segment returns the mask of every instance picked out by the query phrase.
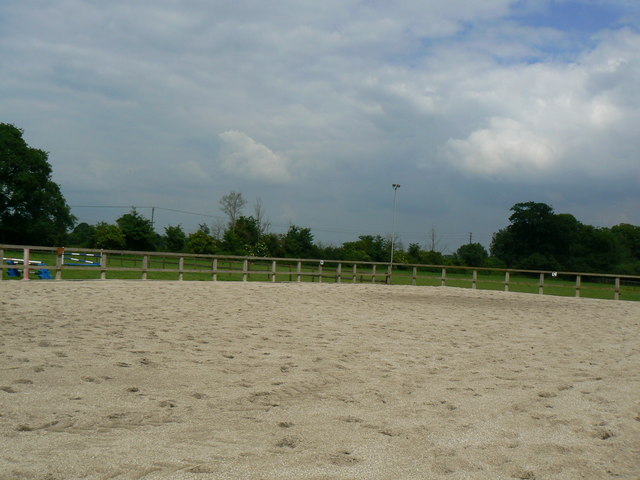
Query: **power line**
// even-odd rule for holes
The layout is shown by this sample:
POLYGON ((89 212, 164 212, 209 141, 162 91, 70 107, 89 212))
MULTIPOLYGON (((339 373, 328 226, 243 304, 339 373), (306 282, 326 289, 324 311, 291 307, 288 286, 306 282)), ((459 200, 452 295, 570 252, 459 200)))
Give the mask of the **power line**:
POLYGON ((193 215, 206 217, 211 218, 223 218, 225 217, 196 212, 153 206, 145 206, 129 205, 125 206, 115 205, 70 205, 71 208, 94 208, 127 209, 133 208, 138 209, 151 209, 168 211, 177 213, 193 215))

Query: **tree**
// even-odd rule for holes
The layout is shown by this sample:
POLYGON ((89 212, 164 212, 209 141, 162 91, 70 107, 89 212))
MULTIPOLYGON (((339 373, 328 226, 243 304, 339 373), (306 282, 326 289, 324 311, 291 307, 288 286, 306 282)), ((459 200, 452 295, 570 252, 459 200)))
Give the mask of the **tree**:
MULTIPOLYGON (((379 235, 361 235, 356 242, 345 242, 343 245, 343 250, 350 260, 358 260, 384 262, 389 260, 390 256, 391 242, 379 235)), ((401 250, 400 246, 396 243, 396 250, 401 250)))
POLYGON ((164 241, 167 248, 170 252, 180 252, 184 249, 186 241, 186 235, 181 226, 182 225, 172 226, 170 225, 165 227, 164 241))
POLYGON ((563 263, 563 268, 575 271, 604 272, 611 271, 618 264, 621 257, 614 234, 608 228, 598 228, 588 225, 582 225, 578 237, 572 248, 571 255, 567 261, 563 263))
POLYGON ((479 243, 469 243, 458 248, 456 254, 463 266, 483 267, 488 257, 488 254, 485 248, 479 243))
POLYGON ((94 247, 102 249, 121 250, 125 248, 126 241, 123 233, 118 225, 110 224, 103 222, 99 222, 95 228, 94 247))
POLYGON ((236 221, 242 213, 242 210, 246 204, 246 202, 241 193, 233 191, 228 194, 223 196, 220 201, 221 209, 229 218, 229 227, 231 230, 235 229, 236 221))
POLYGON ((186 242, 187 249, 189 253, 202 254, 214 254, 217 249, 217 245, 216 240, 202 229, 201 229, 189 235, 186 242))
POLYGON ((68 235, 67 242, 69 246, 85 248, 93 248, 95 243, 96 227, 85 222, 82 222, 75 227, 72 232, 68 235))
POLYGON ((223 246, 224 250, 232 254, 247 255, 253 254, 264 249, 256 249, 260 241, 261 236, 257 220, 253 217, 240 216, 236 221, 235 229, 228 229, 223 236, 223 246))
POLYGON ((261 237, 261 241, 260 243, 264 246, 265 252, 264 256, 284 257, 285 253, 282 244, 282 235, 274 233, 267 233, 261 237))
POLYGON ((431 265, 443 265, 445 261, 443 254, 439 251, 429 250, 421 253, 421 259, 420 263, 431 265))
POLYGON ((555 236, 553 230, 553 221, 554 213, 552 207, 544 203, 528 202, 515 204, 511 209, 513 213, 509 218, 511 223, 510 228, 517 240, 517 248, 522 256, 527 256, 533 253, 538 252, 546 254, 553 250, 551 246, 555 240, 555 236))
POLYGON ((504 261, 509 267, 528 268, 535 263, 536 269, 541 268, 555 269, 559 267, 555 256, 566 250, 568 242, 562 235, 561 224, 570 229, 567 225, 571 223, 571 216, 560 218, 554 214, 552 207, 543 203, 529 202, 515 204, 511 209, 513 213, 509 218, 511 224, 506 228, 501 230, 494 234, 490 249, 492 255, 504 261))
POLYGON ((253 217, 256 221, 259 233, 261 236, 267 234, 269 230, 270 225, 269 221, 265 219, 265 210, 262 204, 262 200, 260 198, 256 198, 254 205, 254 215, 253 217))
POLYGON ((52 169, 48 161, 48 154, 41 150, 29 147, 22 137, 23 131, 10 124, 0 123, 0 242, 7 243, 41 245, 63 244, 67 231, 76 223, 58 185, 51 180, 52 169))
POLYGON ((209 235, 211 234, 211 230, 209 226, 205 223, 201 223, 200 225, 199 223, 199 228, 198 230, 203 232, 209 235))
POLYGON ((621 261, 626 263, 629 262, 640 262, 640 226, 636 226, 623 223, 618 225, 611 227, 611 231, 615 238, 621 253, 621 261))
POLYGON ((156 248, 156 237, 151 220, 150 220, 139 214, 135 208, 132 208, 130 212, 119 217, 116 221, 125 237, 125 248, 130 250, 145 251, 154 251, 156 248))
POLYGON ((512 266, 515 262, 517 258, 517 250, 513 233, 507 228, 503 228, 493 234, 490 249, 490 253, 493 258, 497 258, 503 261, 506 266, 512 266))
POLYGON ((295 225, 291 225, 282 240, 282 245, 285 252, 286 256, 290 257, 305 258, 313 258, 318 254, 317 249, 313 243, 313 235, 309 228, 302 228, 295 225))
POLYGON ((410 243, 407 252, 407 256, 408 260, 412 263, 421 263, 421 255, 422 251, 420 245, 416 243, 410 243))
MULTIPOLYGON (((629 226, 621 228, 599 228, 582 224, 571 214, 554 214, 552 208, 545 204, 529 202, 515 204, 512 208, 513 214, 509 217, 510 225, 494 234, 491 246, 492 263, 499 259, 508 267, 535 270, 566 270, 588 272, 610 272, 617 268, 628 273, 636 272, 636 267, 632 253, 634 233, 637 227, 629 226)), ((636 238, 640 247, 640 228, 636 238)))

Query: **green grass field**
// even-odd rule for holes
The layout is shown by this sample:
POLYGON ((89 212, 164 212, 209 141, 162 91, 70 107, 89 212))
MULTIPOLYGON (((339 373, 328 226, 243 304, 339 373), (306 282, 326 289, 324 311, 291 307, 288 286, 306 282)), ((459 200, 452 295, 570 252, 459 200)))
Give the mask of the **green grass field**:
MULTIPOLYGON (((301 263, 301 272, 297 272, 297 261, 278 260, 275 275, 275 282, 315 282, 336 283, 338 279, 337 264, 328 262, 321 268, 317 262, 301 263)), ((243 272, 243 259, 217 259, 215 279, 219 281, 273 281, 272 261, 258 259, 249 263, 246 278, 243 272)), ((109 254, 107 266, 110 270, 106 274, 106 279, 142 279, 143 256, 139 255, 121 254, 109 254)), ((378 265, 375 274, 371 265, 355 265, 355 274, 353 263, 343 262, 339 282, 347 283, 386 283, 387 265, 378 265)), ((151 280, 179 280, 179 257, 159 254, 150 257, 145 278, 151 280)), ((213 259, 200 257, 184 257, 182 280, 191 281, 214 281, 213 259)), ((602 278, 598 281, 583 281, 580 291, 580 297, 614 299, 614 288, 613 279, 602 278)), ((544 277, 544 294, 575 297, 575 276, 560 276, 554 278, 544 277)), ((511 273, 509 290, 515 292, 538 293, 539 276, 511 273)), ((100 267, 90 266, 64 266, 62 273, 62 280, 101 279, 100 267)), ((493 290, 504 290, 505 273, 500 271, 479 271, 475 288, 493 290)), ((451 267, 446 272, 446 286, 469 288, 473 286, 472 271, 451 267)), ((419 268, 414 283, 418 286, 441 286, 441 268, 419 268)), ((394 269, 391 283, 395 285, 413 285, 414 281, 412 268, 399 266, 394 269)), ((624 300, 640 301, 640 286, 623 284, 620 288, 620 298, 624 300)), ((49 267, 55 267, 56 257, 53 252, 32 250, 31 259, 45 262, 49 267)), ((4 251, 4 257, 22 258, 23 251, 4 251)), ((3 279, 18 279, 22 277, 10 277, 5 269, 3 279)), ((39 280, 33 269, 30 278, 39 280)), ((55 270, 50 268, 51 275, 55 277, 55 270)))

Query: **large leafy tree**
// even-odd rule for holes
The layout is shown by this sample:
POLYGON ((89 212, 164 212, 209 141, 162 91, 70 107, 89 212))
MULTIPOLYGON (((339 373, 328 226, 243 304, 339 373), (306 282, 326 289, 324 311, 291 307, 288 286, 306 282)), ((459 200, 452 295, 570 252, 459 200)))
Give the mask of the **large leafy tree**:
POLYGON ((95 244, 96 232, 96 226, 90 225, 83 221, 82 223, 78 224, 68 236, 67 245, 72 247, 93 248, 95 244))
POLYGON ((170 226, 165 226, 164 242, 167 248, 171 252, 181 252, 185 248, 186 240, 186 235, 181 226, 182 225, 170 226))
POLYGON ((121 216, 115 221, 124 235, 126 248, 130 250, 145 251, 154 251, 156 248, 156 235, 153 229, 152 221, 141 215, 134 207, 130 212, 121 216))
POLYGON ((256 219, 253 217, 240 216, 236 220, 234 228, 226 231, 223 237, 223 247, 226 252, 233 254, 254 254, 261 238, 260 227, 256 219))
POLYGON ((484 266, 488 256, 486 249, 479 243, 470 243, 460 246, 456 252, 457 257, 461 261, 462 265, 476 267, 480 267, 484 266))
POLYGON ((285 252, 286 256, 290 257, 307 258, 314 258, 317 256, 318 250, 313 241, 313 234, 309 228, 303 228, 295 225, 291 225, 282 240, 282 246, 285 252))
POLYGON ((387 261, 390 257, 391 242, 380 235, 360 235, 357 241, 344 243, 342 249, 346 259, 354 260, 373 261, 382 262, 387 261))
POLYGON ((578 237, 572 246, 570 254, 568 258, 564 263, 564 267, 574 271, 612 272, 615 267, 619 262, 620 258, 620 251, 617 247, 615 237, 609 228, 599 228, 588 225, 582 225, 578 237))
POLYGON ((209 228, 205 225, 200 225, 200 229, 187 237, 186 244, 187 251, 190 253, 201 254, 214 254, 218 248, 216 240, 209 234, 209 228))
POLYGON ((512 214, 509 218, 511 223, 510 227, 518 243, 517 248, 524 256, 541 251, 548 253, 552 250, 551 246, 554 241, 553 223, 554 212, 552 207, 544 203, 528 202, 515 204, 511 209, 512 214))
POLYGON ((611 227, 611 231, 617 243, 620 252, 621 258, 620 260, 623 265, 636 265, 635 271, 636 269, 640 273, 640 226, 636 226, 623 223, 618 225, 611 227))
POLYGON ((41 245, 59 245, 63 243, 68 230, 73 227, 75 219, 58 186, 51 178, 52 168, 48 161, 48 154, 41 150, 29 147, 23 138, 23 131, 10 124, 0 123, 0 242, 7 243, 41 245))
MULTIPOLYGON (((550 206, 542 203, 527 202, 515 204, 511 209, 510 225, 494 234, 490 253, 510 267, 537 270, 557 269, 590 272, 612 272, 625 258, 625 253, 630 250, 619 247, 626 242, 621 238, 630 239, 625 234, 634 232, 634 226, 612 229, 598 228, 582 224, 571 214, 555 214, 550 206)), ((632 263, 629 269, 633 269, 632 263)))
POLYGON ((568 232, 572 230, 575 220, 571 215, 564 216, 556 215, 552 207, 544 203, 530 202, 516 203, 511 209, 513 213, 509 218, 511 224, 506 228, 495 233, 491 246, 492 255, 503 260, 509 267, 536 269, 559 268, 557 256, 565 255, 569 242, 568 232))
POLYGON ((105 249, 120 250, 124 249, 126 244, 125 236, 119 226, 114 224, 109 224, 105 222, 100 222, 95 226, 94 245, 95 248, 105 249))

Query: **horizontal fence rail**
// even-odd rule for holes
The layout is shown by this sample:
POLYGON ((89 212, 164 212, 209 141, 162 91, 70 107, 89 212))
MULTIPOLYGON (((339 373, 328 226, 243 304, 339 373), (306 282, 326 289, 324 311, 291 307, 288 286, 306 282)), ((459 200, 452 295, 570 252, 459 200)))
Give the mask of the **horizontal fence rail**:
POLYGON ((450 286, 570 296, 635 300, 640 300, 640 276, 573 272, 564 272, 415 264, 391 264, 382 262, 256 257, 157 252, 148 252, 9 245, 0 245, 0 279, 70 279, 141 279, 237 281, 362 283, 426 286, 450 286))

